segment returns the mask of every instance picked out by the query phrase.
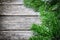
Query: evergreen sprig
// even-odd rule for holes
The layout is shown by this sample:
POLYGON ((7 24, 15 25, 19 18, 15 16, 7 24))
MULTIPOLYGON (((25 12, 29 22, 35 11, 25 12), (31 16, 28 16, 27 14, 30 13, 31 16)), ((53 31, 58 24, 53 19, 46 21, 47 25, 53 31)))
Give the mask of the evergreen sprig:
POLYGON ((43 22, 39 25, 37 24, 33 24, 31 28, 32 32, 33 30, 33 36, 28 40, 60 40, 60 7, 59 9, 60 5, 60 0, 24 0, 25 7, 26 6, 30 8, 32 8, 36 11, 40 12, 40 20, 43 22))

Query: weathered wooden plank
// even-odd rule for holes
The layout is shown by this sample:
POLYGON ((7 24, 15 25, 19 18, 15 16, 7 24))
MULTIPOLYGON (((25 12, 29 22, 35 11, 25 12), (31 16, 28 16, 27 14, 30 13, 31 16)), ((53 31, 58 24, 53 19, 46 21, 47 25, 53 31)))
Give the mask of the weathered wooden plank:
POLYGON ((31 37, 33 35, 31 31, 1 31, 0 34, 0 39, 12 40, 26 40, 30 38, 28 37, 31 37))
POLYGON ((23 4, 23 0, 0 0, 0 4, 23 4))
POLYGON ((17 30, 22 29, 26 29, 26 30, 30 29, 30 28, 33 23, 39 24, 40 22, 39 17, 35 17, 31 16, 32 17, 26 16, 28 17, 24 16, 4 16, 0 17, 0 30, 4 30, 7 29, 5 30, 10 29, 19 29, 17 30))
POLYGON ((31 9, 27 8, 23 5, 0 5, 0 15, 38 15, 38 12, 35 12, 31 9))

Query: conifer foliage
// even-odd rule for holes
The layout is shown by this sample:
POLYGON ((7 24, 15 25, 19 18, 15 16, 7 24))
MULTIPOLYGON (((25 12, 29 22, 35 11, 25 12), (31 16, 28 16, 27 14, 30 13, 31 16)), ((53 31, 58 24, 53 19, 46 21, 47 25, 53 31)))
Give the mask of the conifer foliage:
POLYGON ((32 32, 33 30, 33 36, 28 40, 60 40, 60 7, 59 9, 60 5, 60 0, 24 0, 24 5, 30 8, 32 8, 36 11, 41 12, 39 13, 40 15, 40 19, 42 23, 40 25, 36 24, 33 24, 31 28, 32 32))

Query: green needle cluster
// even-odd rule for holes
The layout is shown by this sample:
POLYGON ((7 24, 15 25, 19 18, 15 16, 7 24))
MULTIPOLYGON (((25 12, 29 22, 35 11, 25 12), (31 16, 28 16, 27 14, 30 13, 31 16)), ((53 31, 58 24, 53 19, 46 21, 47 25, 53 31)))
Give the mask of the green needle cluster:
POLYGON ((36 11, 41 13, 39 13, 40 15, 40 19, 42 23, 40 24, 33 24, 31 28, 32 32, 33 30, 33 36, 28 40, 60 40, 60 7, 59 9, 60 5, 60 0, 24 0, 24 5, 27 7, 32 8, 36 11))

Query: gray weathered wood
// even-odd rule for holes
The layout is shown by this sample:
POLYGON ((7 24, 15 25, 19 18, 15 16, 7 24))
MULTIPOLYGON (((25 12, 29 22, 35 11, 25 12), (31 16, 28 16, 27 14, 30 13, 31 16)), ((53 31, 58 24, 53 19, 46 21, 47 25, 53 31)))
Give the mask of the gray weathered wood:
POLYGON ((40 24, 40 20, 38 14, 39 16, 38 12, 33 12, 35 11, 29 8, 27 8, 23 5, 23 3, 24 5, 23 0, 0 0, 0 15, 3 15, 1 16, 0 17, 0 40, 27 40, 33 35, 31 31, 30 32, 30 28, 33 23, 40 24))
POLYGON ((4 39, 11 40, 25 40, 29 39, 30 36, 31 38, 32 32, 30 31, 1 31, 0 34, 0 39, 4 39))
POLYGON ((0 4, 23 4, 23 0, 0 0, 0 4))
POLYGON ((27 8, 23 5, 0 5, 0 15, 38 15, 38 12, 35 12, 31 9, 27 8))
POLYGON ((5 30, 10 29, 26 29, 26 30, 30 29, 31 25, 34 23, 39 24, 40 22, 39 23, 40 20, 38 16, 35 17, 31 16, 32 17, 26 16, 28 17, 24 16, 3 16, 1 17, 0 18, 0 26, 1 26, 0 30, 4 30, 7 29, 5 30))

